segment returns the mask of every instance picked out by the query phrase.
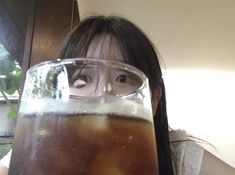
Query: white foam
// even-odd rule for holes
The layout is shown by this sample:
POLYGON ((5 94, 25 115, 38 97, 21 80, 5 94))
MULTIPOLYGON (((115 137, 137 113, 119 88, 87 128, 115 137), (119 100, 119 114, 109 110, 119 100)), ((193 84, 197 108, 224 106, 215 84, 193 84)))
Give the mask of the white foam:
POLYGON ((22 101, 20 105, 20 109, 19 113, 22 114, 45 113, 72 113, 70 114, 77 113, 90 113, 107 114, 111 114, 109 113, 127 116, 133 116, 146 119, 147 120, 152 122, 152 113, 151 109, 148 109, 142 105, 129 100, 122 100, 124 99, 116 100, 112 100, 108 101, 99 99, 94 99, 91 101, 86 100, 88 99, 81 100, 73 99, 69 99, 68 101, 64 101, 49 99, 37 100, 33 99, 35 100, 22 101))

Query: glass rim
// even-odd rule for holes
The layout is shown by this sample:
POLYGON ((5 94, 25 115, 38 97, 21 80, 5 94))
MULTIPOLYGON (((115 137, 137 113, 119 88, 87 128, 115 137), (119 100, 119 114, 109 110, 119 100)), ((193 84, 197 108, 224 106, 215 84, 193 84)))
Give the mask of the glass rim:
POLYGON ((112 60, 99 58, 87 57, 76 57, 72 58, 68 58, 64 59, 59 58, 54 60, 49 60, 43 61, 32 66, 28 69, 28 71, 32 71, 31 70, 44 65, 49 64, 55 64, 59 63, 70 64, 74 62, 75 61, 93 61, 100 62, 104 64, 106 63, 111 65, 113 68, 113 66, 122 67, 126 67, 125 69, 129 70, 130 68, 130 71, 136 74, 140 77, 144 79, 147 78, 144 72, 137 68, 136 67, 124 62, 116 60, 112 60), (113 64, 110 64, 111 63, 113 64))
POLYGON ((32 66, 28 69, 27 73, 29 73, 35 69, 41 67, 42 67, 45 65, 61 65, 59 64, 65 65, 72 64, 76 63, 76 61, 95 62, 100 63, 104 65, 108 65, 114 68, 120 68, 130 72, 138 76, 142 81, 142 82, 141 86, 134 91, 127 94, 119 95, 122 96, 130 96, 142 90, 147 83, 148 85, 148 78, 145 74, 144 72, 143 72, 139 69, 127 63, 121 61, 115 60, 104 59, 100 58, 86 57, 75 57, 73 58, 62 58, 64 59, 59 58, 54 60, 51 60, 43 61, 32 66))

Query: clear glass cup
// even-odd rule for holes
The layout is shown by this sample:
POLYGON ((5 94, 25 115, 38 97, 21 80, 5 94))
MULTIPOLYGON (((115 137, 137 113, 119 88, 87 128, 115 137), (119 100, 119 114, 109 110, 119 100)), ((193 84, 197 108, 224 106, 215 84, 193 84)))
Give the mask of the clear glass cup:
POLYGON ((20 104, 12 155, 10 164, 9 175, 78 175, 156 175, 158 170, 157 163, 156 143, 155 139, 148 80, 142 72, 134 67, 124 63, 99 59, 85 58, 74 58, 70 59, 44 62, 30 68, 27 72, 25 84, 20 104))

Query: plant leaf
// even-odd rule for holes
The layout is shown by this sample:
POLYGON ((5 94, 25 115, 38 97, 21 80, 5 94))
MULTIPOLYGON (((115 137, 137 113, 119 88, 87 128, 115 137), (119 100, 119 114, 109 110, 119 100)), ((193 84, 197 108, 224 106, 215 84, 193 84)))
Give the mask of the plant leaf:
POLYGON ((16 109, 10 108, 8 110, 7 117, 10 118, 15 118, 17 115, 16 109))
POLYGON ((22 70, 20 66, 18 66, 15 62, 16 66, 15 68, 11 73, 10 71, 9 76, 14 77, 20 78, 22 73, 22 70))
POLYGON ((10 73, 11 72, 16 69, 16 65, 15 62, 16 62, 15 60, 5 48, 0 42, 0 75, 6 75, 10 73))
POLYGON ((20 82, 20 78, 22 73, 22 69, 10 54, 4 47, 0 42, 0 89, 10 95, 14 94, 16 90, 19 90, 20 82))

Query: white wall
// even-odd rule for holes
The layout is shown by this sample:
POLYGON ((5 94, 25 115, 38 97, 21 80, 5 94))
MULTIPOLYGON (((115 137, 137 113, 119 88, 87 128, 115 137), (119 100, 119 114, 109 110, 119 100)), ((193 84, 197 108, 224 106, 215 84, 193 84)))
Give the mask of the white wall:
POLYGON ((146 1, 140 0, 78 0, 81 17, 88 15, 101 14, 118 14, 131 20, 143 29, 155 44, 159 51, 163 60, 162 65, 166 85, 168 104, 169 124, 176 129, 178 128, 185 129, 193 135, 206 140, 214 145, 218 150, 209 149, 231 165, 235 166, 235 155, 234 151, 235 145, 235 127, 233 126, 235 122, 235 111, 233 106, 235 101, 235 54, 234 50, 235 36, 235 22, 234 18, 235 14, 235 1, 231 0, 199 0, 195 1, 191 0, 150 0, 146 1))

